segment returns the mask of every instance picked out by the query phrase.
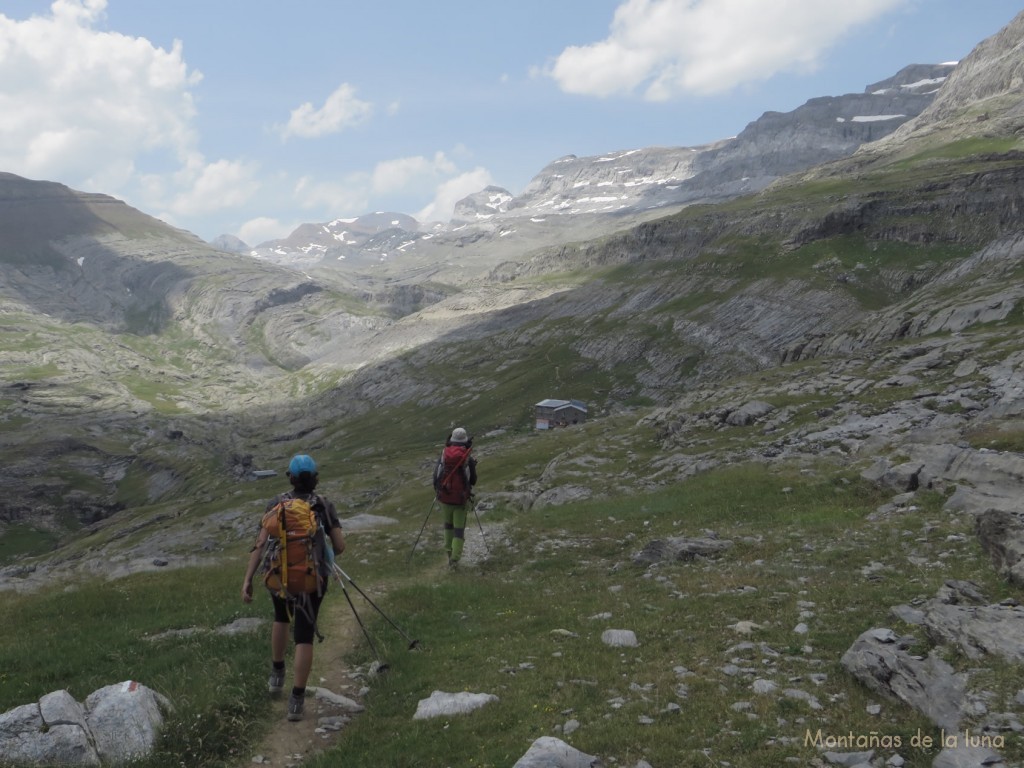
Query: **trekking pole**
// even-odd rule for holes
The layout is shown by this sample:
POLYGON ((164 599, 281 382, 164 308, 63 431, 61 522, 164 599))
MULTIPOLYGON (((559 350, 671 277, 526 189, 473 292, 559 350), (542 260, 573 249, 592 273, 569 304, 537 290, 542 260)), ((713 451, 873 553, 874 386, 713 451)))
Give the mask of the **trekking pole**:
POLYGON ((361 629, 378 663, 378 672, 383 672, 388 669, 388 665, 382 662, 376 647, 371 639, 367 630, 360 617, 348 592, 343 581, 337 571, 337 566, 333 565, 332 570, 342 590, 355 618, 361 629))
POLYGON ((481 535, 482 540, 484 544, 485 550, 489 556, 490 555, 489 548, 487 544, 479 514, 477 510, 477 505, 474 499, 472 503, 474 513, 476 517, 481 535))
POLYGON ((336 575, 340 579, 342 577, 347 580, 372 607, 404 638, 409 642, 408 650, 414 650, 419 644, 419 640, 412 638, 400 627, 378 606, 369 597, 351 578, 348 574, 335 563, 333 566, 336 575))
POLYGON ((432 502, 432 503, 424 520, 415 542, 407 558, 407 563, 410 561, 413 554, 414 553, 434 507, 436 503, 436 497, 432 502))

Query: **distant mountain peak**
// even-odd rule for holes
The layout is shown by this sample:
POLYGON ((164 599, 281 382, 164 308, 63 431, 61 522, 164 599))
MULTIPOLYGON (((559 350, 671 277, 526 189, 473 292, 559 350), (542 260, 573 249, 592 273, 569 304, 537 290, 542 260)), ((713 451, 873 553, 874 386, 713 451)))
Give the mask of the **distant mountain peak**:
POLYGON ((463 223, 470 223, 489 219, 498 214, 506 213, 508 205, 515 197, 507 190, 497 186, 488 186, 482 190, 464 198, 456 204, 451 221, 453 225, 463 223))
MULTIPOLYGON (((789 113, 766 112, 737 135, 701 146, 627 148, 591 156, 563 155, 544 166, 517 196, 500 186, 489 186, 458 201, 448 224, 426 227, 408 215, 383 212, 301 226, 285 239, 262 244, 251 251, 254 256, 289 266, 307 268, 319 263, 363 267, 434 253, 432 258, 452 265, 453 249, 500 239, 511 243, 542 227, 550 235, 552 217, 566 223, 569 216, 590 222, 590 231, 617 225, 623 215, 646 216, 651 211, 701 202, 712 202, 756 192, 783 176, 852 155, 861 146, 890 134, 929 106, 954 68, 952 64, 930 65, 913 64, 858 93, 814 98, 789 113)), ((561 226, 566 234, 577 225, 561 226)), ((488 258, 500 258, 496 249, 488 258)))

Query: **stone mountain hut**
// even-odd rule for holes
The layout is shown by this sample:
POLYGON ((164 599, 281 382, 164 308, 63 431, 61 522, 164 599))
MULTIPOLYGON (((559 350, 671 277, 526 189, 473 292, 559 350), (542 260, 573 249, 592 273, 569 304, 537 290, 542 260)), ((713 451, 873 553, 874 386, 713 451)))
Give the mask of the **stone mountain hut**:
POLYGON ((544 430, 556 427, 582 423, 586 420, 587 408, 585 404, 577 400, 546 399, 535 404, 535 429, 544 430))

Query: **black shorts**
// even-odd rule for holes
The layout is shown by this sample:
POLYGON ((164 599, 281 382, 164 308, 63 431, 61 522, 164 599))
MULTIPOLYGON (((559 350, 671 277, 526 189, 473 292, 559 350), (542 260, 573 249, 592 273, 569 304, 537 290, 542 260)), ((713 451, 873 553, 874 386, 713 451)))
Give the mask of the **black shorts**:
POLYGON ((287 623, 294 619, 294 640, 296 644, 312 644, 315 634, 315 624, 324 594, 311 593, 289 600, 282 598, 275 594, 271 594, 274 608, 274 622, 287 623))

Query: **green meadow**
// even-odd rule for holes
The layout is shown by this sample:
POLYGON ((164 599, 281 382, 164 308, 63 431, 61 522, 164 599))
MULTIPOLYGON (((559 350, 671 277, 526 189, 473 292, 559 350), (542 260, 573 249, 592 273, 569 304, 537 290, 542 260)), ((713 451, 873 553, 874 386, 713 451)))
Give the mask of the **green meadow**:
MULTIPOLYGON (((943 511, 941 495, 923 493, 916 507, 891 518, 869 519, 886 497, 851 472, 824 462, 808 466, 734 465, 647 493, 604 494, 598 499, 527 511, 485 501, 517 472, 496 455, 481 463, 480 516, 470 521, 469 544, 488 556, 453 573, 442 567, 438 512, 429 508, 429 487, 403 490, 374 503, 372 514, 394 515, 399 523, 373 531, 352 531, 342 564, 355 583, 406 633, 420 641, 416 649, 354 590, 349 591, 374 646, 358 631, 345 660, 354 669, 382 660, 389 669, 369 679, 365 705, 328 750, 304 763, 309 766, 511 766, 539 736, 554 735, 610 764, 774 766, 806 764, 820 752, 813 740, 833 734, 885 734, 908 745, 914 734, 939 732, 906 705, 874 696, 844 671, 839 659, 861 632, 881 625, 914 635, 890 616, 889 607, 932 597, 947 578, 972 579, 995 601, 1014 594, 993 572, 964 519, 943 511), (651 540, 710 533, 733 543, 718 556, 644 566, 632 559, 651 540), (435 691, 491 693, 499 699, 465 715, 414 721, 417 703, 435 691), (804 691, 816 702, 752 690, 757 677, 804 691), (607 628, 632 630, 640 642, 636 648, 609 647, 600 638, 607 628), (561 728, 572 719, 580 728, 563 737, 561 728)), ((133 678, 161 692, 175 704, 155 754, 138 766, 244 766, 259 750, 261 739, 279 716, 265 691, 266 631, 227 637, 208 631, 154 640, 160 633, 187 628, 213 630, 243 616, 268 617, 269 601, 262 595, 246 606, 237 597, 249 541, 238 541, 217 566, 55 586, 37 594, 5 594, 0 619, 15 630, 0 637, 0 709, 6 710, 63 687, 80 699, 105 684, 133 678)), ((506 460, 519 465, 576 438, 568 430, 527 441, 532 451, 509 449, 506 460)), ((1024 684, 1024 672, 1010 667, 990 673, 990 687, 1010 699, 1024 684)), ((355 621, 342 595, 331 593, 324 611, 328 621, 355 621)), ((937 750, 895 749, 912 766, 929 766, 937 750)), ((1020 760, 1024 750, 1011 735, 1003 754, 1020 760)), ((969 661, 950 651, 948 661, 965 670, 969 661)))

